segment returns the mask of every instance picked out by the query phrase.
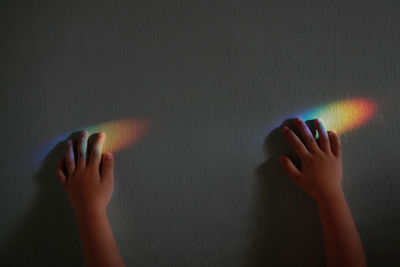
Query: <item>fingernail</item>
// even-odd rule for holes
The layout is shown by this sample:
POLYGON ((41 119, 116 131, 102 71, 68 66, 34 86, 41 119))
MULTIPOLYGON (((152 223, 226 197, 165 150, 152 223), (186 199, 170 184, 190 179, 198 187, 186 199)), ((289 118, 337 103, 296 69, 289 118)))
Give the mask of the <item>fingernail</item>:
POLYGON ((325 126, 320 119, 319 121, 318 119, 318 122, 322 130, 326 132, 326 130, 325 126))
POLYGON ((287 126, 284 126, 283 129, 284 132, 287 132, 289 130, 287 126))
POLYGON ((113 157, 114 156, 110 153, 106 153, 108 154, 105 154, 105 159, 107 160, 111 160, 113 157))
POLYGON ((71 139, 68 139, 67 141, 67 145, 71 145, 72 143, 71 139))
POLYGON ((103 132, 101 132, 98 134, 100 137, 104 137, 105 135, 105 133, 103 132))

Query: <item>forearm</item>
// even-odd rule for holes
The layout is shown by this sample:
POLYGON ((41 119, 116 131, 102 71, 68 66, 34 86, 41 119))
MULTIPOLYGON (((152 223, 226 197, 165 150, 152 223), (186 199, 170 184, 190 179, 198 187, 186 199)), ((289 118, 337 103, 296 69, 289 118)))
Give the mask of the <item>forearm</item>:
POLYGON ((366 260, 361 240, 358 232, 352 217, 351 212, 345 198, 343 192, 341 192, 328 200, 317 200, 318 208, 322 225, 325 246, 327 266, 349 266, 356 267, 367 266, 366 260))
POLYGON ((125 266, 125 265, 121 256, 114 238, 110 224, 105 210, 98 212, 77 212, 76 215, 78 223, 80 235, 86 266, 125 266))

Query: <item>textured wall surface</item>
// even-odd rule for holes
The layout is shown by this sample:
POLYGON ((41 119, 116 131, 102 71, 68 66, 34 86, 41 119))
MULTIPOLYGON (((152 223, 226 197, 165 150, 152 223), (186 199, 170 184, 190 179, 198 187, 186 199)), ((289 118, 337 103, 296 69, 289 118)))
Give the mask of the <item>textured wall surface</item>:
MULTIPOLYGON (((84 265, 76 222, 64 192, 55 175, 55 166, 63 151, 63 135, 77 129, 128 118, 147 120, 152 126, 144 137, 116 152, 115 191, 108 208, 108 213, 115 237, 128 266, 324 266, 323 239, 316 206, 281 170, 276 156, 284 150, 274 139, 273 129, 286 119, 307 110, 344 99, 367 98, 376 104, 376 112, 366 123, 341 135, 343 146, 344 190, 362 239, 370 266, 400 266, 400 153, 398 148, 400 83, 400 1, 319 1, 244 0, 218 1, 0 1, 1 50, 0 109, 2 116, 0 166, 0 207, 1 265, 14 264, 63 266, 84 265), (267 152, 269 140, 276 144, 272 154, 267 152)), ((114 140, 125 140, 126 133, 114 129, 114 140)))

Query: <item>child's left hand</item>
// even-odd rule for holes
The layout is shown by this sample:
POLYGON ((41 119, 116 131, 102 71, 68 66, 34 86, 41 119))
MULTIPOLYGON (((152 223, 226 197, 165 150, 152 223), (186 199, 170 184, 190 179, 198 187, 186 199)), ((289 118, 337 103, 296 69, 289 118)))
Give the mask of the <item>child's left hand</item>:
POLYGON ((108 204, 112 196, 113 190, 114 170, 113 172, 114 163, 113 156, 110 152, 102 155, 102 147, 106 136, 102 132, 98 134, 96 139, 90 152, 86 153, 87 148, 88 134, 86 131, 82 131, 78 141, 76 154, 74 151, 72 139, 67 141, 65 157, 61 158, 57 167, 57 175, 59 180, 67 193, 69 201, 77 214, 84 212, 105 212, 108 204), (77 155, 76 161, 74 154, 77 155))

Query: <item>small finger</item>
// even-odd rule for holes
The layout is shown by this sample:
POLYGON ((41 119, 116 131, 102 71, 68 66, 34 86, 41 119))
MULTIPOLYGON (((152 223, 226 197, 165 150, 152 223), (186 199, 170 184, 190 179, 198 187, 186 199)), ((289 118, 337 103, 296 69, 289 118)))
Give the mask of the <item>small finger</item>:
POLYGON ((307 147, 310 152, 314 152, 319 150, 318 144, 316 142, 313 135, 308 127, 305 122, 300 119, 302 118, 296 118, 295 121, 295 123, 301 134, 305 142, 307 147))
POLYGON ((100 164, 102 155, 102 150, 103 144, 105 140, 105 134, 102 132, 100 132, 97 136, 95 141, 91 149, 89 161, 88 166, 93 167, 94 167, 97 169, 99 169, 100 164))
POLYGON ((310 153, 307 149, 306 147, 296 134, 289 128, 285 126, 283 129, 283 132, 286 137, 296 153, 300 158, 303 158, 310 155, 310 153))
POLYGON ((315 126, 318 132, 319 140, 319 142, 318 140, 321 150, 323 150, 325 152, 330 152, 330 144, 328 136, 326 131, 322 123, 319 119, 316 119, 315 122, 315 126))
POLYGON ((65 159, 65 163, 68 174, 69 175, 73 174, 75 170, 75 160, 73 148, 73 144, 71 139, 68 139, 66 146, 65 159))
POLYGON ((334 131, 330 131, 329 133, 329 137, 332 144, 332 152, 336 157, 340 157, 341 155, 341 142, 338 134, 334 131))
POLYGON ((113 183, 114 175, 114 158, 112 153, 105 153, 107 154, 103 154, 103 156, 101 164, 102 165, 101 170, 101 178, 102 182, 111 184, 113 183))
POLYGON ((60 159, 57 165, 56 173, 58 178, 58 179, 62 185, 66 185, 65 184, 67 180, 67 176, 64 171, 65 167, 65 159, 64 157, 60 159))
POLYGON ((82 169, 86 167, 86 159, 87 155, 86 154, 87 150, 88 132, 84 130, 84 131, 81 132, 80 135, 78 142, 77 153, 78 157, 77 162, 77 168, 82 169))

